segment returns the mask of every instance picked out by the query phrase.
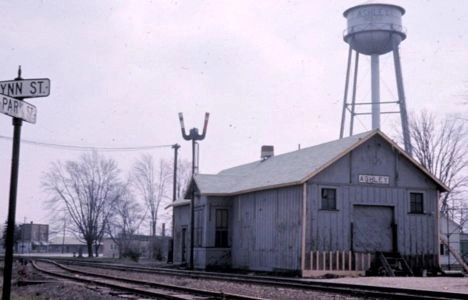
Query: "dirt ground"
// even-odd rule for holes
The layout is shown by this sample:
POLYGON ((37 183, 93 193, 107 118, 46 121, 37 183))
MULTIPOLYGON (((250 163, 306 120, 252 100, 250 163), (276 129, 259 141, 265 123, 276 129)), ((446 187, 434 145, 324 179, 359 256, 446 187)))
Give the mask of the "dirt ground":
POLYGON ((52 283, 23 286, 12 286, 12 292, 11 299, 15 300, 38 299, 58 299, 69 300, 76 299, 80 300, 97 299, 123 299, 115 295, 111 295, 108 290, 100 288, 85 286, 81 286, 74 284, 52 283))
MULTIPOLYGON (((25 266, 15 263, 13 270, 11 288, 11 300, 24 300, 35 299, 33 300, 52 299, 71 300, 75 299, 79 300, 98 299, 102 299, 106 300, 111 299, 123 299, 116 295, 112 295, 108 289, 86 285, 80 285, 72 283, 64 283, 54 282, 54 279, 35 275, 32 271, 30 265, 25 266), (44 283, 21 285, 18 284, 19 280, 35 281, 44 283)), ((0 284, 3 292, 3 268, 1 268, 0 280, 1 280, 0 284)))

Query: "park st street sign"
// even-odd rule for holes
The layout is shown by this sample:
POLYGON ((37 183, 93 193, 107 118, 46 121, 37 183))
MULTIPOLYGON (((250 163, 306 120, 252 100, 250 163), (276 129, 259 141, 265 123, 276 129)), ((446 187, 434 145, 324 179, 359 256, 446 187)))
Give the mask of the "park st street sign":
POLYGON ((49 96, 50 92, 50 80, 46 78, 42 78, 40 79, 27 79, 4 81, 0 81, 0 94, 16 98, 26 98, 41 97, 45 97, 49 96))
POLYGON ((20 100, 4 95, 0 95, 0 112, 13 117, 19 118, 27 122, 32 123, 36 123, 37 110, 35 106, 24 101, 20 100))
POLYGON ((31 123, 36 123, 37 111, 35 106, 21 100, 24 98, 47 97, 50 93, 50 81, 48 78, 32 79, 21 79, 20 70, 19 71, 19 78, 16 80, 0 81, 0 112, 10 116, 18 118, 31 123))

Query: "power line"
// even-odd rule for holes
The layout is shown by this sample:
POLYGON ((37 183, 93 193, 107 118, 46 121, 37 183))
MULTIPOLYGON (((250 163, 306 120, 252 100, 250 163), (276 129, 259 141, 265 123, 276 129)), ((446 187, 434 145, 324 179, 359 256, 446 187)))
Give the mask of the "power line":
MULTIPOLYGON (((22 139, 21 142, 32 145, 37 146, 48 148, 67 150, 74 151, 91 151, 96 150, 104 152, 135 151, 148 150, 162 148, 168 148, 173 146, 171 145, 151 145, 143 146, 121 147, 113 147, 91 146, 73 145, 67 144, 49 143, 37 141, 22 139)), ((12 140, 12 138, 10 137, 0 135, 0 139, 7 140, 12 140)))

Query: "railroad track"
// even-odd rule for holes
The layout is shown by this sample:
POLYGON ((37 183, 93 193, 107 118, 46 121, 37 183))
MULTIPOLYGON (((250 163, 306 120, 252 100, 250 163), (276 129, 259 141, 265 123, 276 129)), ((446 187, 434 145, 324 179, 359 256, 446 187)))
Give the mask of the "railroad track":
POLYGON ((295 278, 264 276, 234 274, 196 271, 178 270, 173 269, 149 267, 109 264, 105 263, 93 263, 74 260, 65 262, 64 263, 82 266, 122 271, 155 274, 160 274, 183 277, 198 278, 245 283, 296 289, 305 290, 319 291, 327 293, 342 294, 365 298, 390 299, 407 299, 412 298, 432 300, 459 299, 468 299, 468 295, 463 293, 445 292, 413 289, 350 284, 332 282, 310 281, 295 278))
POLYGON ((52 261, 43 261, 39 264, 33 261, 32 264, 33 268, 40 272, 56 278, 64 279, 69 281, 82 283, 105 287, 109 288, 116 291, 123 292, 144 297, 148 297, 160 299, 167 299, 182 300, 195 299, 199 300, 208 299, 213 300, 217 299, 230 300, 266 300, 266 299, 235 294, 225 293, 166 284, 150 281, 138 280, 121 277, 93 273, 70 268, 52 261))

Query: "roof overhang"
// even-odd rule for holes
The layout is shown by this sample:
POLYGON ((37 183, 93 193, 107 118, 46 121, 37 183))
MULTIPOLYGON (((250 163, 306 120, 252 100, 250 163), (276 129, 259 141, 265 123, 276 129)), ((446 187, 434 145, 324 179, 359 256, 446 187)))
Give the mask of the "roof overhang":
POLYGON ((201 195, 208 196, 226 196, 224 197, 231 196, 235 196, 253 192, 261 191, 265 190, 281 188, 294 186, 302 184, 304 182, 300 182, 294 181, 296 182, 288 182, 283 184, 279 184, 263 186, 258 187, 250 189, 241 190, 229 193, 212 193, 208 192, 204 193, 201 193, 201 195))
POLYGON ((190 205, 191 200, 182 199, 178 199, 180 200, 177 200, 166 206, 165 209, 168 209, 172 207, 178 207, 188 205, 190 205))

